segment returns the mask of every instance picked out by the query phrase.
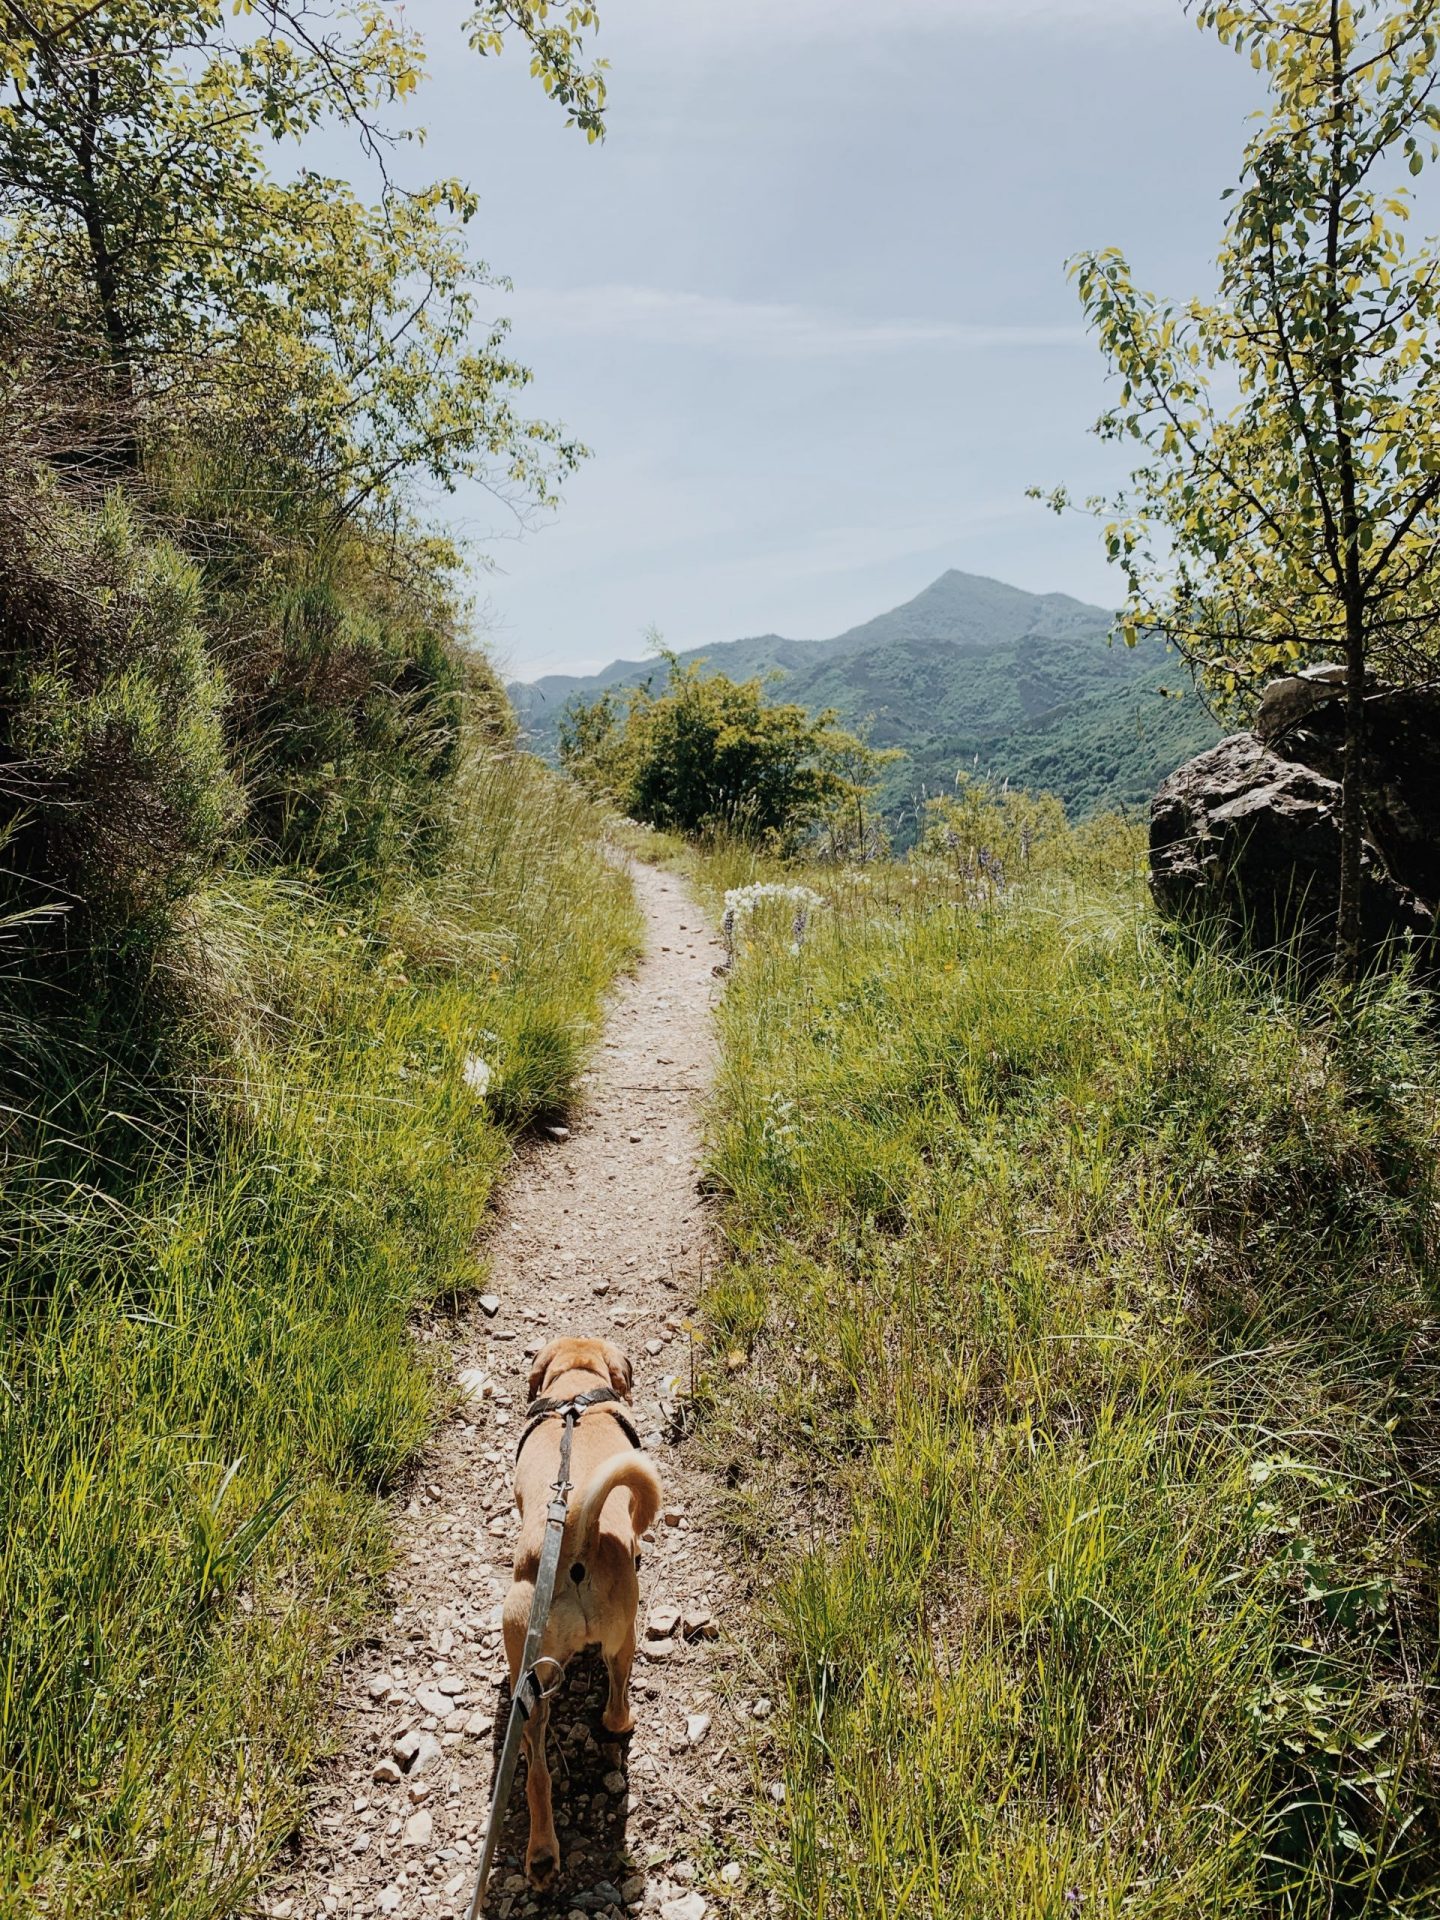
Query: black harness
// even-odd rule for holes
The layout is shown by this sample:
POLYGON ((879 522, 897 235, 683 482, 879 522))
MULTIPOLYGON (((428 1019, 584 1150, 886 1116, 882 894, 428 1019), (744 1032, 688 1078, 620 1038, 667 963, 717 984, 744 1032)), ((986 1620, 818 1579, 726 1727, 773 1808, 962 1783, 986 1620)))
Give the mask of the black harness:
POLYGON ((527 1409, 526 1422, 516 1448, 517 1461, 527 1441, 539 1427, 554 1417, 565 1415, 573 1408, 578 1416, 593 1406, 603 1406, 620 1427, 633 1447, 640 1450, 642 1444, 639 1434, 625 1407, 620 1395, 608 1386, 600 1386, 566 1400, 544 1397, 536 1399, 527 1409))

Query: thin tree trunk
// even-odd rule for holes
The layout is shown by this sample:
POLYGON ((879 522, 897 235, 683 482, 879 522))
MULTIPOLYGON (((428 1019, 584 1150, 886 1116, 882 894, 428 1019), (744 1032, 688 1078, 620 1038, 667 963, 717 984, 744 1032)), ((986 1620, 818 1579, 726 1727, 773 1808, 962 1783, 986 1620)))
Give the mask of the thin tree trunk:
POLYGON ((1344 762, 1342 772, 1339 879, 1335 961, 1341 980, 1351 984, 1358 978, 1363 960, 1361 893, 1364 780, 1363 770, 1366 654, 1365 590, 1361 563, 1358 494, 1348 410, 1349 389, 1341 337, 1342 304, 1339 283, 1339 238, 1344 186, 1345 132, 1345 52, 1342 34, 1340 0, 1330 0, 1332 120, 1326 258, 1328 288, 1327 313, 1330 398, 1338 459, 1341 501, 1340 528, 1341 589, 1345 613, 1346 693, 1344 762))
POLYGON ((1344 763, 1342 773, 1339 896, 1337 920, 1337 965, 1341 979, 1352 984, 1359 976, 1363 964, 1362 881, 1366 667, 1364 626, 1352 616, 1347 621, 1344 763))
POLYGON ((140 461, 132 343, 121 307, 118 278, 108 238, 103 203, 96 175, 96 133, 100 116, 98 70, 92 66, 87 87, 87 113, 78 135, 77 156, 82 185, 81 210, 109 359, 109 384, 112 400, 120 416, 115 440, 107 449, 110 461, 127 471, 137 469, 140 461))

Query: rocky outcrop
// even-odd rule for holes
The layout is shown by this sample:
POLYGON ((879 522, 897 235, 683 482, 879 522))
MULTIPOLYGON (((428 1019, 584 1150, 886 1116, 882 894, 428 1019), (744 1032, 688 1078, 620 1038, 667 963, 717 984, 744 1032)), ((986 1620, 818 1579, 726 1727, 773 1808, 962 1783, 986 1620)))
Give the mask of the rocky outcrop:
MULTIPOLYGON (((1212 925, 1254 950, 1287 949, 1303 960, 1327 956, 1332 947, 1338 902, 1340 787, 1344 735, 1344 668, 1321 667, 1275 682, 1265 691, 1253 733, 1235 734, 1181 767, 1163 784, 1152 803, 1150 837, 1151 886, 1160 909, 1177 920, 1212 925)), ((1365 944, 1375 956, 1417 942, 1428 965, 1435 961, 1436 907, 1440 900, 1440 691, 1403 692, 1381 687, 1367 702, 1367 746, 1364 768, 1365 834, 1362 871, 1362 916, 1365 944)))

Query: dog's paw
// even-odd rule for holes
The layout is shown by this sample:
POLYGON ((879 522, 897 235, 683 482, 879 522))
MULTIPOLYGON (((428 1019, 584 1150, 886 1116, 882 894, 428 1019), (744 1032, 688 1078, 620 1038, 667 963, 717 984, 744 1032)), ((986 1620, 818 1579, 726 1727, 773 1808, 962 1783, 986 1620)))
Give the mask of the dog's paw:
POLYGON ((527 1855, 526 1871, 529 1884, 538 1891, 544 1891, 553 1886, 559 1875, 560 1861, 557 1847, 543 1844, 532 1853, 527 1855))

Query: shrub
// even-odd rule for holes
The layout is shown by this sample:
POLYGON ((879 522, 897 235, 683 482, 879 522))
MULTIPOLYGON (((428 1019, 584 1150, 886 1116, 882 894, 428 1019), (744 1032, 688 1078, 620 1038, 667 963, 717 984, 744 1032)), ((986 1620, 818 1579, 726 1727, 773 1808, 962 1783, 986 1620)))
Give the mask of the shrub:
POLYGON ((97 507, 66 497, 40 472, 13 469, 0 475, 0 545, 7 559, 0 582, 0 792, 9 852, 0 889, 5 911, 48 929, 45 944, 93 954, 103 944, 119 960, 152 953, 185 896, 214 868, 239 811, 239 793, 226 767, 221 719, 225 687, 205 649, 198 573, 171 545, 143 537, 125 500, 116 492, 97 507))
POLYGON ((818 827, 860 804, 888 757, 836 725, 833 710, 812 718, 802 706, 769 702, 761 679, 737 683, 723 675, 704 675, 669 655, 666 689, 657 697, 646 686, 632 691, 623 719, 614 695, 603 692, 594 703, 571 702, 561 722, 561 762, 594 789, 607 793, 627 812, 661 830, 691 835, 724 834, 765 844, 780 854, 792 851, 818 827))

